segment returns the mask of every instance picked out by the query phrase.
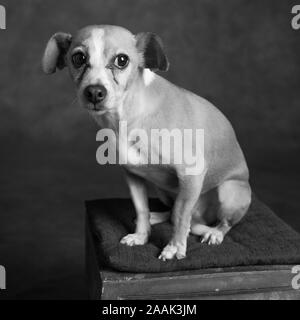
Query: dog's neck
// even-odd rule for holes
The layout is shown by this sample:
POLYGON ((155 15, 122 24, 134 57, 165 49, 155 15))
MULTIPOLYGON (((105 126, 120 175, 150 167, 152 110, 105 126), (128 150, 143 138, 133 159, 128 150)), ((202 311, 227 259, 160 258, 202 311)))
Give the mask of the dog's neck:
POLYGON ((134 82, 130 89, 126 95, 122 105, 120 109, 119 118, 120 121, 127 121, 128 125, 136 126, 146 120, 151 114, 155 113, 156 109, 158 105, 155 101, 155 97, 160 93, 156 91, 159 89, 156 83, 160 77, 156 74, 148 69, 142 69, 137 75, 137 77, 134 82))
POLYGON ((143 122, 146 120, 149 115, 154 113, 157 106, 157 104, 153 103, 153 97, 159 94, 159 86, 155 85, 155 81, 160 77, 148 69, 143 69, 138 72, 133 80, 133 82, 121 101, 118 103, 118 107, 112 112, 108 112, 105 114, 100 116, 96 115, 94 116, 100 127, 113 129, 118 134, 120 120, 121 121, 125 121, 128 127, 135 128, 141 126, 143 122), (148 102, 152 100, 152 104, 148 102))

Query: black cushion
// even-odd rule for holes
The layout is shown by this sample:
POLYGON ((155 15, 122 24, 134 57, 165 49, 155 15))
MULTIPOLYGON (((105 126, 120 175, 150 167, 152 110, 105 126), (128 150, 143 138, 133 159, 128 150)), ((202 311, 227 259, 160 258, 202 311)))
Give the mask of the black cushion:
MULTIPOLYGON (((281 220, 265 205, 253 196, 252 203, 246 215, 239 224, 234 227, 226 236, 222 244, 218 246, 210 246, 200 243, 199 237, 190 235, 188 241, 187 258, 180 260, 176 259, 164 262, 157 258, 163 248, 169 242, 172 232, 172 225, 166 222, 153 226, 149 242, 143 246, 129 247, 120 243, 121 238, 129 233, 134 233, 134 226, 135 213, 131 199, 110 199, 90 201, 86 202, 88 222, 94 236, 96 249, 99 260, 99 265, 104 268, 112 268, 116 270, 130 272, 164 272, 215 267, 223 267, 253 265, 263 265, 300 264, 300 235, 281 220)), ((150 208, 154 211, 165 211, 166 208, 155 199, 150 199, 150 208)))

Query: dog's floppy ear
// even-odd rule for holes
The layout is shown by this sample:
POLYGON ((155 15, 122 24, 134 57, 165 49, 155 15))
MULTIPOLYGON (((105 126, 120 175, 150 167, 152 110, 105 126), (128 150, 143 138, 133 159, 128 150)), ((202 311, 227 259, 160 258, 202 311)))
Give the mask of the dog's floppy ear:
POLYGON ((168 71, 169 66, 169 62, 163 48, 163 45, 161 40, 156 34, 148 32, 144 32, 136 35, 136 44, 139 51, 142 52, 144 59, 144 63, 143 67, 148 68, 154 71, 158 70, 163 71, 168 71))
POLYGON ((43 70, 46 74, 50 74, 56 72, 56 68, 63 69, 66 65, 65 60, 65 56, 70 46, 72 39, 71 34, 59 32, 53 35, 48 42, 46 47, 42 61, 42 66, 43 70))

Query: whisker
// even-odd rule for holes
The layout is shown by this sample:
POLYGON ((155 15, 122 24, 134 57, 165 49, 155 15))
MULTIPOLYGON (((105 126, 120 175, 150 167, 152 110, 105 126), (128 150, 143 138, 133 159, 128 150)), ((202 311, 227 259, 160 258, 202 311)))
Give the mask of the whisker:
POLYGON ((75 105, 74 104, 78 102, 78 98, 76 96, 75 99, 74 99, 67 105, 71 106, 75 105))

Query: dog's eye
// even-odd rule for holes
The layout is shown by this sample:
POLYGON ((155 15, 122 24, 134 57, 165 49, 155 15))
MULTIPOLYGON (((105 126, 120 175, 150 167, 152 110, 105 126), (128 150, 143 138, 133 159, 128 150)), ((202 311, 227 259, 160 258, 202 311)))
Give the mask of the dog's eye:
POLYGON ((83 53, 79 52, 77 53, 75 53, 72 57, 72 62, 75 68, 79 68, 84 64, 86 63, 86 57, 83 53))
POLYGON ((117 55, 115 59, 114 64, 117 68, 122 69, 126 68, 129 62, 129 57, 127 55, 123 54, 118 54, 120 55, 117 55))

